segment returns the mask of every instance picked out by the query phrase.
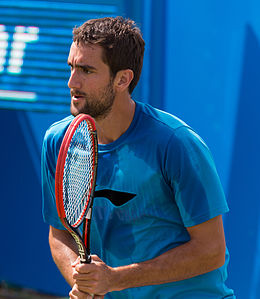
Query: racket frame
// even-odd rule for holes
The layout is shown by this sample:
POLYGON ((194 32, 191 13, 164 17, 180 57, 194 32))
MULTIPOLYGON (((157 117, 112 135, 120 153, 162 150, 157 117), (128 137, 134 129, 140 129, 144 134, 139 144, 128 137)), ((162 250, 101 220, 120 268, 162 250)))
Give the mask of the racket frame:
POLYGON ((58 215, 63 225, 72 236, 77 244, 79 256, 82 263, 91 263, 90 246, 90 228, 94 195, 96 179, 97 167, 98 145, 96 129, 95 123, 92 117, 86 114, 78 114, 73 120, 67 129, 62 142, 59 152, 56 169, 55 178, 55 191, 56 203, 58 215), (70 143, 77 128, 82 121, 87 121, 91 133, 94 151, 93 163, 93 167, 92 188, 86 203, 84 211, 80 219, 74 226, 70 225, 66 218, 63 199, 63 182, 64 168, 67 155, 70 143), (83 232, 81 237, 81 235, 79 227, 82 223, 83 221, 83 232))

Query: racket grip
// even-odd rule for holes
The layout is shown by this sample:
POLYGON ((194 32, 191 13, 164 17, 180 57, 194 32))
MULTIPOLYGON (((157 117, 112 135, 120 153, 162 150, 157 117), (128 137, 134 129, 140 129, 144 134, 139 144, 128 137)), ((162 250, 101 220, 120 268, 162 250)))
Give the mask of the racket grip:
POLYGON ((91 262, 91 255, 87 255, 86 258, 87 259, 81 259, 81 256, 80 258, 80 262, 83 263, 90 264, 91 262))
MULTIPOLYGON (((84 264, 88 263, 87 264, 91 263, 91 255, 87 255, 86 259, 82 260, 79 261, 82 263, 86 263, 84 264)), ((92 297, 90 298, 94 298, 95 295, 93 294, 88 294, 92 297)))

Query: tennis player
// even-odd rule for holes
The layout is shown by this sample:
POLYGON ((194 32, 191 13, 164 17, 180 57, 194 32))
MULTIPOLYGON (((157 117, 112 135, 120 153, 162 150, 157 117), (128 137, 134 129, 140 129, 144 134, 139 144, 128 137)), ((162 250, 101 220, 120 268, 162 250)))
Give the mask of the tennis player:
POLYGON ((130 96, 137 84, 141 73, 145 43, 138 28, 133 21, 118 17, 90 20, 73 30, 73 39, 68 59, 71 75, 68 83, 71 93, 71 116, 52 125, 47 131, 44 139, 42 155, 43 207, 44 220, 50 225, 49 242, 53 258, 62 274, 72 288, 70 295, 71 299, 84 299, 91 298, 90 294, 96 294, 94 298, 163 298, 194 299, 235 298, 233 291, 225 285, 229 256, 226 246, 221 215, 229 211, 219 178, 210 151, 204 142, 191 127, 174 116, 137 101, 130 96), (92 264, 81 264, 77 256, 77 248, 73 239, 61 224, 56 211, 54 186, 56 163, 60 145, 67 127, 75 116, 81 113, 89 114, 96 120, 99 146, 97 181, 93 212, 91 240, 92 264))

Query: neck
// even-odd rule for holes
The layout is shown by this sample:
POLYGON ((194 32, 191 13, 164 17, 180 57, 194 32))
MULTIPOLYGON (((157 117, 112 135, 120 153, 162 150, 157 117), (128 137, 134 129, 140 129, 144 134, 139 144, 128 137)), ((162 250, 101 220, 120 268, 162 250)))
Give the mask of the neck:
POLYGON ((122 97, 116 97, 114 103, 110 112, 105 118, 100 120, 96 120, 97 133, 98 137, 98 144, 107 144, 113 142, 119 138, 129 127, 133 119, 135 111, 135 102, 131 99, 130 95, 122 97))

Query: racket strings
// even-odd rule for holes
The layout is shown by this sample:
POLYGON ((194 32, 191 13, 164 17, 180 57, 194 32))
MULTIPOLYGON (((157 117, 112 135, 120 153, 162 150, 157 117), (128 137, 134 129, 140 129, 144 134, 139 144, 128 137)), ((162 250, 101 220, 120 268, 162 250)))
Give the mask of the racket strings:
POLYGON ((88 121, 82 121, 76 130, 70 143, 64 169, 63 182, 63 189, 64 207, 67 219, 71 226, 77 227, 80 223, 85 213, 91 192, 93 183, 93 168, 95 156, 93 136, 88 128, 88 121))

